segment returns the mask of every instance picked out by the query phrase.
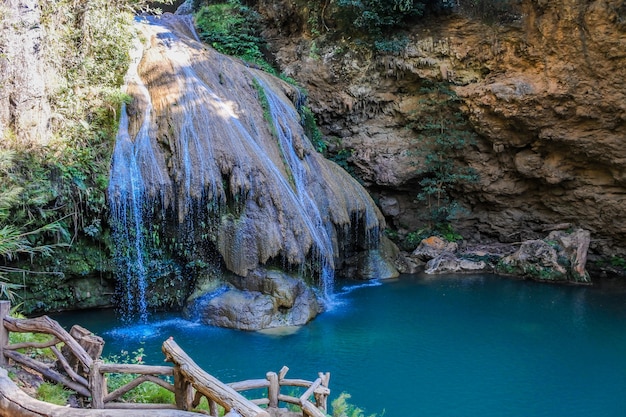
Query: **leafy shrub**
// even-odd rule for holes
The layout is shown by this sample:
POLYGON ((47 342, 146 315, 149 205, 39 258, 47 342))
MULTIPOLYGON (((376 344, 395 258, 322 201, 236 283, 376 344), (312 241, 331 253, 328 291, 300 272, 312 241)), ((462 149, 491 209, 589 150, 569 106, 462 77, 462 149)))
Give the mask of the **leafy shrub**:
POLYGON ((424 2, 412 0, 339 0, 338 3, 342 16, 343 21, 353 26, 357 31, 377 37, 383 33, 403 23, 407 18, 422 15, 424 8, 424 2))
POLYGON ((519 0, 459 0, 459 8, 461 13, 473 18, 479 19, 487 24, 506 23, 512 22, 520 18, 519 0))
MULTIPOLYGON (((351 397, 351 395, 347 393, 343 392, 336 399, 331 402, 331 406, 333 412, 332 417, 365 417, 364 411, 354 405, 349 403, 348 401, 351 397)), ((368 417, 376 417, 376 414, 372 414, 368 417)))
POLYGON ((441 225, 447 225, 462 210, 454 197, 454 191, 467 184, 475 183, 479 180, 476 171, 462 163, 462 154, 475 143, 475 134, 458 108, 458 96, 443 83, 425 86, 422 90, 424 97, 421 104, 423 111, 416 117, 416 121, 410 125, 418 134, 417 148, 413 153, 419 157, 417 173, 421 176, 419 181, 420 189, 417 195, 417 199, 426 202, 429 211, 427 220, 430 228, 434 230, 441 225))
POLYGON ((325 141, 323 137, 322 133, 317 125, 314 114, 308 106, 304 105, 299 106, 299 112, 301 117, 302 123, 305 133, 315 148, 318 152, 323 153, 327 150, 328 145, 325 141))
POLYGON ((409 42, 408 38, 405 36, 396 36, 389 39, 380 39, 374 41, 374 45, 375 49, 381 52, 397 55, 401 53, 407 46, 409 42))
POLYGON ((622 268, 626 268, 626 259, 623 258, 618 256, 612 256, 610 260, 610 265, 616 267, 622 268))
POLYGON ((269 65, 265 62, 261 49, 263 41, 259 34, 259 16, 250 8, 243 5, 237 0, 231 0, 226 3, 213 4, 201 7, 195 15, 196 24, 200 38, 222 53, 235 56, 264 67, 269 65))
MULTIPOLYGON (((165 404, 174 403, 174 394, 170 391, 162 387, 151 382, 144 382, 132 390, 127 393, 122 397, 125 401, 137 403, 163 403, 165 404)), ((105 361, 109 363, 144 364, 144 359, 145 355, 142 347, 133 352, 123 351, 118 355, 110 355, 105 361)), ((107 380, 107 386, 109 393, 127 384, 138 376, 134 374, 109 374, 107 380)))

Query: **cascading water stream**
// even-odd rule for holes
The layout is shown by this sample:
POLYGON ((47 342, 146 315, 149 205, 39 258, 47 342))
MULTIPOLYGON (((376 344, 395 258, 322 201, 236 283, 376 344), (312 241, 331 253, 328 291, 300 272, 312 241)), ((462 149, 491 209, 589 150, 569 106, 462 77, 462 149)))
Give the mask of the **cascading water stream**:
POLYGON ((111 212, 118 280, 122 288, 123 297, 122 316, 128 321, 136 318, 141 322, 147 322, 148 317, 146 295, 147 282, 146 238, 145 210, 158 199, 164 201, 164 194, 169 186, 169 182, 158 169, 158 158, 152 147, 150 129, 152 105, 149 93, 138 74, 137 69, 142 49, 138 43, 132 52, 133 59, 125 80, 125 89, 132 85, 136 88, 142 99, 146 103, 142 118, 141 126, 133 141, 129 132, 129 120, 126 104, 122 105, 109 182, 108 195, 111 212), (145 184, 159 184, 160 196, 150 195, 145 184))
POLYGON ((308 149, 304 152, 302 159, 298 156, 294 142, 294 133, 289 126, 287 119, 296 120, 300 118, 293 106, 287 106, 283 100, 279 99, 267 83, 260 77, 254 78, 262 88, 267 101, 271 118, 280 148, 294 182, 295 192, 305 215, 315 231, 317 247, 319 252, 318 261, 321 265, 320 278, 323 293, 327 299, 332 291, 334 278, 334 253, 331 232, 333 226, 329 219, 324 220, 317 203, 311 194, 310 180, 309 175, 317 175, 306 169, 315 166, 308 156, 312 149, 308 149), (307 162, 305 166, 303 159, 307 162))

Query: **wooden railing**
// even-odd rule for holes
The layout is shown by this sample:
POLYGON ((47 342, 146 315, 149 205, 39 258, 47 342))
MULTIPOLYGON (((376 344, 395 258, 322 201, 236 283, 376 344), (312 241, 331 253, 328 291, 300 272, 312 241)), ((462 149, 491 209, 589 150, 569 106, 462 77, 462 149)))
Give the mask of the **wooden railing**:
POLYGON ((226 384, 204 371, 170 338, 163 343, 162 349, 167 361, 172 362, 174 366, 154 366, 135 364, 104 363, 100 357, 104 341, 80 326, 75 326, 68 332, 55 321, 46 316, 30 319, 17 319, 9 316, 10 302, 0 300, 0 365, 6 365, 8 359, 39 373, 45 378, 63 385, 89 401, 92 409, 150 409, 161 410, 172 409, 191 411, 199 405, 203 397, 208 400, 210 416, 219 416, 219 407, 223 408, 227 415, 246 417, 269 417, 268 409, 277 408, 281 402, 299 406, 304 417, 326 417, 330 373, 320 373, 315 381, 285 378, 288 368, 284 366, 279 373, 268 372, 265 379, 250 380, 226 384), (145 382, 154 383, 174 393, 175 404, 144 404, 123 402, 121 398, 127 393, 145 382), (51 336, 47 342, 9 344, 9 332, 34 333, 46 334, 51 336), (17 351, 26 348, 43 349, 50 348, 57 360, 54 367, 17 351), (108 374, 131 374, 135 377, 123 386, 108 394, 106 379, 108 374), (239 392, 266 389, 267 397, 249 400, 239 392), (281 387, 288 387, 305 390, 299 397, 282 394, 281 387))

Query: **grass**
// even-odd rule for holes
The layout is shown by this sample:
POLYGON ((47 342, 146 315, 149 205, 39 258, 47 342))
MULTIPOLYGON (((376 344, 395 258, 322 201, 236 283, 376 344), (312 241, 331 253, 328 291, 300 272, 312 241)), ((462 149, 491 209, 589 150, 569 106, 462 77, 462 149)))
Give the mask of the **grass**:
POLYGON ((67 404, 69 398, 72 393, 72 391, 67 390, 63 385, 47 382, 43 382, 37 390, 37 399, 45 402, 63 406, 67 404))

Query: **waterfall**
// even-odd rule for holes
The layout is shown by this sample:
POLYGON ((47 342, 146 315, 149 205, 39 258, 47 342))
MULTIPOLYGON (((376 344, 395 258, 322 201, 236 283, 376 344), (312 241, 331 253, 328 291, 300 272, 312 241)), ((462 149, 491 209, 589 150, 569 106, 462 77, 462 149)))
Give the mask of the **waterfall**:
POLYGON ((118 280, 122 297, 122 317, 127 321, 137 318, 140 322, 147 322, 148 316, 146 295, 147 283, 147 248, 146 241, 147 233, 145 220, 152 204, 156 201, 165 201, 164 193, 169 186, 169 181, 158 168, 159 159, 152 146, 151 116, 152 110, 151 98, 148 90, 139 77, 137 69, 143 48, 137 43, 131 53, 132 61, 125 79, 125 91, 135 88, 138 97, 145 105, 139 130, 133 139, 129 131, 129 118, 126 104, 122 104, 120 119, 112 161, 108 192, 110 210, 118 280), (158 184, 159 196, 151 195, 146 184, 158 184))
MULTIPOLYGON (((299 145, 304 146, 308 145, 308 149, 299 156, 294 142, 295 136, 288 120, 298 120, 299 116, 293 104, 289 105, 276 94, 260 75, 255 78, 262 89, 268 105, 273 131, 276 135, 280 149, 294 183, 294 190, 297 195, 297 199, 307 219, 315 238, 318 254, 317 258, 322 266, 320 270, 320 280, 323 294, 328 298, 331 292, 334 279, 334 261, 335 255, 331 235, 333 227, 328 216, 324 219, 317 202, 312 194, 313 189, 311 185, 314 181, 312 176, 318 175, 320 170, 316 172, 311 172, 310 168, 315 166, 314 160, 310 155, 315 152, 309 142, 304 142, 299 145)), ((295 128, 302 130, 301 125, 296 125, 295 128)))
MULTIPOLYGON (((384 219, 365 190, 343 170, 317 153, 306 136, 293 102, 288 97, 295 89, 263 72, 243 65, 238 61, 220 54, 200 43, 187 18, 168 15, 138 22, 137 26, 146 42, 138 51, 126 78, 126 89, 133 98, 131 116, 123 107, 111 172, 109 195, 117 254, 119 280, 127 293, 125 310, 146 320, 146 282, 153 282, 150 263, 159 260, 145 258, 151 249, 150 236, 157 234, 160 242, 168 241, 167 255, 186 265, 200 261, 219 271, 254 281, 260 270, 281 270, 315 282, 323 298, 329 298, 337 265, 343 262, 342 257, 375 248, 384 219), (265 118, 261 95, 266 97, 269 116, 265 118)), ((205 272, 211 279, 226 280, 222 275, 205 272)))

